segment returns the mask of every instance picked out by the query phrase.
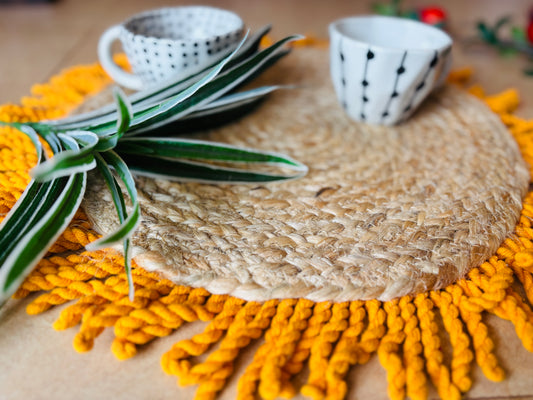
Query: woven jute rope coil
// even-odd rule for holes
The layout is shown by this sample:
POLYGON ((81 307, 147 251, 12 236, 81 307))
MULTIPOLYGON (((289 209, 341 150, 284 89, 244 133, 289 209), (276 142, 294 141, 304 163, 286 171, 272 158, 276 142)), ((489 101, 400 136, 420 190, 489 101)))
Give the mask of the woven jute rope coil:
MULTIPOLYGON (((146 270, 155 270, 179 284, 205 288, 214 294, 228 294, 248 300, 303 297, 316 301, 340 301, 375 298, 383 300, 443 287, 458 279, 492 255, 514 228, 528 184, 529 173, 516 144, 498 118, 477 99, 454 87, 446 87, 435 93, 409 121, 396 127, 371 126, 349 120, 336 100, 329 78, 328 55, 323 49, 297 49, 262 79, 269 82, 301 85, 298 89, 283 90, 273 95, 254 112, 226 126, 195 137, 284 153, 310 166, 308 175, 300 180, 264 185, 221 185, 173 182, 143 178, 136 180, 144 219, 133 239, 135 261, 146 270)), ((117 223, 112 201, 102 181, 93 176, 83 206, 97 229, 103 233, 111 231, 117 223)))

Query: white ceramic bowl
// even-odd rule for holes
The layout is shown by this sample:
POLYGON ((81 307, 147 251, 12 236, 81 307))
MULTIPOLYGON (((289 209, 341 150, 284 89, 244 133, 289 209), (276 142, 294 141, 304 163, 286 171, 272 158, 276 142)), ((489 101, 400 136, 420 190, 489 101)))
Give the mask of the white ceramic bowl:
POLYGON ((329 26, 330 40, 330 64, 332 81, 339 101, 348 114, 353 120, 376 124, 392 125, 406 120, 433 89, 443 83, 451 65, 451 52, 452 40, 444 31, 423 23, 403 18, 380 16, 357 16, 342 19, 334 22, 329 26))
POLYGON ((134 89, 141 89, 159 82, 188 76, 204 69, 220 60, 234 49, 242 38, 244 27, 242 19, 233 12, 216 8, 203 6, 184 6, 151 10, 134 16, 123 23, 109 28, 101 37, 98 48, 100 62, 109 75, 121 85, 134 89), (111 48, 113 42, 119 38, 133 70, 133 74, 124 71, 113 62, 111 48))

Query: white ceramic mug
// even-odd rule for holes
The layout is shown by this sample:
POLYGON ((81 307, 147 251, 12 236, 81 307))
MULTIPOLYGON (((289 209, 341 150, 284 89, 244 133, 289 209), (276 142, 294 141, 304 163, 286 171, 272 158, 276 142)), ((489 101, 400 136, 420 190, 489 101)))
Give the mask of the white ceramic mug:
POLYGON ((202 70, 220 60, 234 50, 242 38, 244 27, 242 19, 233 12, 212 7, 198 6, 183 6, 151 10, 134 16, 119 25, 111 27, 101 36, 98 46, 98 55, 101 64, 108 74, 119 84, 132 89, 139 90, 165 80, 184 78, 202 70), (114 63, 112 56, 112 43, 119 38, 134 73, 126 72, 114 63))
POLYGON ((332 81, 339 101, 350 117, 354 120, 375 124, 392 125, 406 120, 415 110, 433 89, 443 83, 451 65, 451 53, 452 39, 444 31, 420 22, 403 18, 382 16, 358 16, 345 18, 334 22, 329 26, 330 40, 330 65, 332 81))

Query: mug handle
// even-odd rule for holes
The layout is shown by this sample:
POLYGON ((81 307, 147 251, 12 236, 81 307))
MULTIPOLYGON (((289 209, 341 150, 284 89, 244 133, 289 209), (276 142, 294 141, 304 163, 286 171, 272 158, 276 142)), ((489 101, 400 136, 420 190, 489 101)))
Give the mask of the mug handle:
POLYGON ((100 38, 98 45, 98 56, 101 64, 105 71, 120 85, 136 90, 142 89, 142 83, 140 77, 125 71, 116 64, 113 60, 113 56, 111 47, 114 41, 118 40, 122 27, 119 25, 115 25, 105 31, 100 38))

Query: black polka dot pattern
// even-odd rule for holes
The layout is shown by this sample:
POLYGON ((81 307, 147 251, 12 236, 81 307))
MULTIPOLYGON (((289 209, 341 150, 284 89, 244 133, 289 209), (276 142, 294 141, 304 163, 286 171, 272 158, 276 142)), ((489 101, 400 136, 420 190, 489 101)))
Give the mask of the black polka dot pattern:
POLYGON ((234 49, 243 36, 243 27, 242 22, 238 16, 228 11, 202 6, 165 8, 141 14, 125 23, 121 40, 133 70, 145 82, 155 83, 160 80, 170 78, 178 73, 185 76, 193 74, 223 58, 234 49))

